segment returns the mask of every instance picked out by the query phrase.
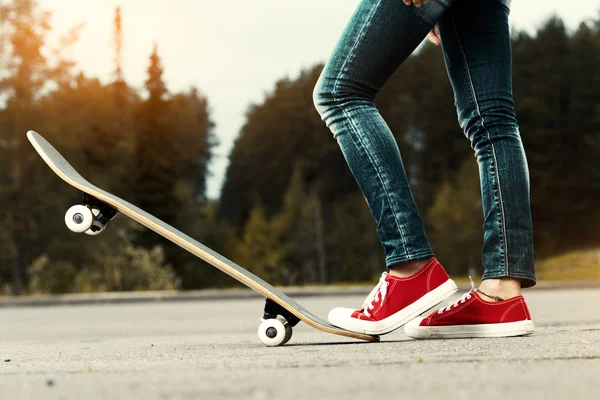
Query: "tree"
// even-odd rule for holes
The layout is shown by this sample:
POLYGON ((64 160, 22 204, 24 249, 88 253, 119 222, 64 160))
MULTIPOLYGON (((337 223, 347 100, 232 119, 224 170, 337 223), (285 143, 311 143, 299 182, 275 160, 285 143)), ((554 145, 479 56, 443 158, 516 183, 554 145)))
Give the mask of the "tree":
POLYGON ((176 172, 178 179, 183 180, 193 188, 192 195, 195 200, 206 200, 206 182, 209 175, 208 166, 211 160, 213 148, 219 144, 214 132, 215 124, 211 119, 208 99, 196 88, 191 88, 190 92, 175 94, 169 100, 169 106, 166 116, 166 120, 171 121, 169 127, 173 141, 173 153, 176 172))
MULTIPOLYGON (((45 185, 39 181, 40 175, 35 173, 35 168, 28 154, 29 147, 25 139, 25 133, 39 124, 41 111, 39 105, 39 100, 50 81, 60 84, 71 79, 69 74, 72 64, 59 57, 56 65, 50 65, 44 54, 46 37, 50 29, 48 21, 49 14, 39 10, 35 0, 15 0, 6 4, 0 4, 0 70, 4 71, 0 76, 0 98, 5 100, 5 106, 0 115, 1 129, 0 144, 1 176, 2 189, 0 203, 7 205, 6 210, 7 215, 6 228, 10 233, 10 244, 12 287, 14 295, 19 295, 24 285, 24 266, 27 262, 28 255, 26 249, 30 242, 35 216, 43 207, 43 203, 37 203, 34 194, 45 185)), ((77 29, 64 36, 63 44, 67 45, 76 38, 77 29)))
POLYGON ((28 271, 29 277, 29 292, 37 294, 56 294, 74 292, 94 292, 117 291, 150 290, 172 290, 180 288, 180 280, 170 266, 166 264, 164 252, 161 246, 156 246, 151 249, 135 246, 132 240, 143 228, 129 220, 110 228, 114 231, 110 236, 105 234, 103 239, 93 241, 93 246, 82 268, 78 268, 73 264, 73 260, 62 260, 46 254, 35 259, 28 271))
MULTIPOLYGON (((195 87, 189 93, 170 95, 162 78, 163 70, 156 45, 151 56, 148 71, 148 78, 145 85, 148 96, 140 105, 136 118, 138 129, 135 136, 134 165, 135 175, 132 182, 134 203, 167 223, 174 224, 177 220, 184 223, 177 228, 189 231, 194 225, 194 219, 181 220, 177 215, 186 208, 200 208, 205 200, 206 181, 212 148, 217 144, 213 131, 214 124, 210 119, 208 101, 195 87)), ((196 274, 190 271, 189 267, 193 262, 190 256, 173 244, 155 235, 150 231, 140 236, 140 244, 149 248, 160 242, 164 246, 168 260, 182 277, 186 288, 195 287, 206 284, 193 278, 196 274)))
MULTIPOLYGON (((135 154, 135 175, 133 183, 135 203, 143 209, 168 223, 173 221, 179 206, 173 195, 174 184, 177 180, 176 171, 174 164, 176 156, 173 150, 173 137, 168 134, 169 130, 165 119, 169 105, 166 97, 168 93, 162 78, 163 71, 156 44, 150 58, 150 63, 147 71, 148 75, 145 85, 148 96, 141 104, 138 111, 136 124, 139 128, 136 133, 135 154)), ((142 240, 148 248, 156 241, 155 235, 149 233, 142 236, 142 240)))
POLYGON ((115 121, 115 133, 116 133, 123 128, 123 121, 125 112, 125 108, 127 104, 128 88, 123 76, 122 63, 122 52, 123 44, 122 21, 121 8, 117 7, 115 11, 113 38, 115 62, 113 87, 114 93, 114 104, 119 116, 115 121))
POLYGON ((376 232, 376 224, 370 212, 367 202, 360 191, 356 191, 333 203, 331 208, 333 215, 330 221, 327 237, 328 261, 328 268, 331 282, 369 282, 379 275, 385 267, 385 254, 376 232))
POLYGON ((476 162, 470 157, 464 161, 454 180, 443 184, 434 202, 427 215, 427 219, 430 227, 429 238, 438 258, 443 261, 450 274, 464 274, 468 271, 480 269, 481 264, 478 260, 476 249, 481 249, 483 244, 483 216, 481 196, 479 185, 479 173, 476 162))
POLYGON ((284 274, 280 268, 284 255, 284 249, 282 249, 272 226, 266 216, 260 200, 257 200, 243 231, 242 237, 238 244, 234 253, 234 259, 241 265, 253 273, 273 284, 278 284, 283 283, 284 274))
POLYGON ((320 195, 323 202, 330 202, 351 190, 355 190, 357 186, 346 164, 338 145, 316 111, 312 101, 312 93, 322 66, 318 66, 310 70, 303 71, 296 80, 282 79, 276 83, 273 92, 268 95, 262 104, 252 105, 247 112, 247 119, 230 155, 230 161, 222 191, 219 206, 219 215, 237 227, 243 226, 256 196, 261 198, 267 215, 272 216, 279 212, 283 204, 284 195, 296 164, 301 164, 308 184, 318 179, 321 187, 320 195))
POLYGON ((295 169, 285 194, 282 210, 273 218, 272 225, 276 236, 279 240, 283 253, 281 268, 288 284, 294 284, 298 282, 314 282, 327 283, 327 278, 325 259, 325 242, 323 236, 323 220, 317 187, 309 192, 305 189, 305 177, 299 164, 295 169))
MULTIPOLYGON (((169 94, 162 80, 162 67, 156 46, 151 56, 147 83, 148 95, 143 97, 125 83, 121 70, 122 21, 119 9, 114 17, 115 81, 107 85, 82 73, 73 74, 73 65, 56 54, 51 63, 43 57, 52 51, 44 41, 49 30, 48 14, 38 9, 36 1, 16 0, 0 5, 0 62, 2 69, 0 76, 0 202, 5 211, 0 220, 3 233, 0 237, 3 258, 0 264, 0 290, 4 291, 9 279, 16 294, 27 285, 26 279, 45 275, 52 291, 76 290, 67 279, 71 271, 78 278, 84 269, 93 270, 99 261, 89 258, 110 239, 111 233, 92 238, 70 234, 62 225, 62 216, 67 208, 79 200, 78 191, 65 188, 60 181, 35 154, 24 138, 28 129, 38 130, 87 178, 99 186, 146 208, 168 222, 188 231, 196 227, 194 218, 185 219, 184 215, 202 215, 208 169, 212 148, 216 143, 207 99, 196 88, 184 93, 169 94), (46 274, 57 268, 56 285, 46 274)), ((141 234, 131 234, 137 248, 151 252, 158 242, 166 257, 163 265, 173 265, 179 275, 202 263, 173 245, 160 241, 154 234, 144 230, 141 234)), ((191 279, 185 286, 189 288, 225 283, 211 274, 211 279, 191 279)), ((65 48, 77 38, 78 26, 60 40, 60 47, 65 48)), ((127 243, 111 242, 115 253, 126 251, 127 243)), ((120 223, 111 221, 111 231, 120 223)), ((217 239, 221 231, 215 230, 217 239)))

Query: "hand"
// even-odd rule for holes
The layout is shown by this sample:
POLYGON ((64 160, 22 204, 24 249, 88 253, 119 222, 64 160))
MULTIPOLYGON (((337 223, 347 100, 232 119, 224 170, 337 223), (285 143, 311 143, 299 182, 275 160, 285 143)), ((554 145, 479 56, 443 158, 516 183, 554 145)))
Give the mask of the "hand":
POLYGON ((422 7, 420 6, 423 5, 428 4, 429 0, 403 0, 404 4, 408 6, 412 5, 413 3, 416 8, 422 7))
POLYGON ((439 30, 439 26, 436 24, 432 30, 428 33, 427 38, 430 41, 437 46, 441 46, 441 38, 439 30))

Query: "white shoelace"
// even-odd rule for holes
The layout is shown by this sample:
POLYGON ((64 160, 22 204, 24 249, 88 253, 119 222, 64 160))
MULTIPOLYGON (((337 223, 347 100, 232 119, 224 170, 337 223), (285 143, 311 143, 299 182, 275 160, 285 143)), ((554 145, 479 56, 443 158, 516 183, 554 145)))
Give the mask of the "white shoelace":
POLYGON ((378 283, 373 290, 372 290, 363 303, 362 308, 363 312, 367 317, 371 317, 369 310, 375 309, 373 303, 379 301, 380 298, 382 303, 385 298, 387 293, 387 287, 390 283, 385 280, 389 273, 385 272, 384 271, 378 283))
POLYGON ((473 280, 472 280, 470 276, 469 276, 471 283, 471 290, 463 295, 462 297, 457 300, 453 302, 449 302, 447 307, 443 308, 438 311, 438 314, 441 314, 446 311, 450 311, 452 307, 456 307, 460 304, 465 303, 465 301, 471 299, 472 295, 472 292, 476 291, 473 280))

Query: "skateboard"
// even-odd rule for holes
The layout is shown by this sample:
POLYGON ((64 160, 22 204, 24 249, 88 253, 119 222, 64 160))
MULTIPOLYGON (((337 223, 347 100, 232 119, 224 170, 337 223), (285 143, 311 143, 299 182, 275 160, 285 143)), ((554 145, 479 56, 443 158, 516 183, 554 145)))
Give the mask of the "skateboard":
POLYGON ((65 215, 65 223, 70 230, 77 233, 85 233, 93 236, 102 233, 106 228, 109 222, 119 214, 123 214, 167 239, 262 295, 266 298, 263 314, 258 329, 258 335, 261 342, 267 346, 278 346, 289 342, 293 332, 292 328, 301 321, 312 327, 324 332, 361 340, 374 342, 379 340, 378 336, 356 333, 334 326, 310 312, 285 294, 262 279, 218 253, 134 205, 92 184, 82 177, 53 146, 39 134, 29 130, 27 137, 35 149, 55 174, 67 183, 82 192, 82 202, 68 209, 65 215))

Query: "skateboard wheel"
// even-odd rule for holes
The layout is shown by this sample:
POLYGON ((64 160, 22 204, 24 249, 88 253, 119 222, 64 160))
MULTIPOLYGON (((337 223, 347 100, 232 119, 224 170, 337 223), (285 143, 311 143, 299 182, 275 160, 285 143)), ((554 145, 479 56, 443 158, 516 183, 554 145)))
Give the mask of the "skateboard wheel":
POLYGON ((280 316, 279 315, 276 319, 283 323, 283 324, 285 328, 285 335, 284 340, 281 345, 285 344, 291 339, 293 332, 292 326, 290 326, 288 322, 284 317, 280 316))
POLYGON ((271 347, 278 346, 283 344, 286 336, 286 328, 282 322, 278 319, 267 319, 262 322, 259 326, 258 331, 258 335, 261 342, 267 346, 271 347))
POLYGON ((282 344, 286 344, 291 338, 293 333, 293 330, 291 326, 286 326, 286 332, 284 340, 282 344))
POLYGON ((100 234, 104 232, 104 229, 101 229, 94 231, 90 229, 86 231, 85 230, 85 234, 91 236, 95 236, 100 234))
POLYGON ((83 205, 75 205, 68 209, 65 215, 65 222, 68 228, 72 231, 77 233, 81 233, 86 231, 91 228, 94 218, 92 211, 87 207, 83 205))
POLYGON ((99 235, 99 234, 103 233, 105 229, 105 225, 98 221, 94 221, 91 228, 85 231, 85 234, 91 236, 99 235))
POLYGON ((106 224, 98 220, 97 217, 100 214, 100 210, 96 208, 92 208, 91 210, 94 217, 94 219, 90 228, 90 229, 86 230, 85 233, 87 235, 94 236, 103 233, 105 229, 106 225, 106 224))

